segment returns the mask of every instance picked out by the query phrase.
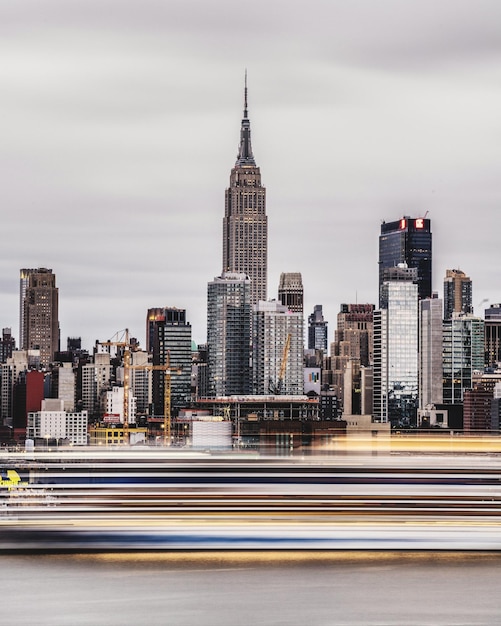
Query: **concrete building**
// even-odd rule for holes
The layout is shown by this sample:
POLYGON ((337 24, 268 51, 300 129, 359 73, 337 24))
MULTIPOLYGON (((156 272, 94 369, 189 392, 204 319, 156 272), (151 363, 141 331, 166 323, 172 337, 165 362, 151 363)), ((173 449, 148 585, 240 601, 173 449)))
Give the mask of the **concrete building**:
POLYGON ((137 350, 131 353, 130 389, 132 394, 136 399, 136 403, 137 415, 148 415, 150 407, 152 403, 152 371, 146 368, 150 362, 149 355, 146 351, 137 350))
POLYGON ((303 318, 301 313, 294 313, 277 301, 258 302, 254 309, 253 324, 253 394, 262 395, 273 393, 292 395, 302 395, 304 378, 303 369, 304 334, 303 327, 303 318))
POLYGON ((393 276, 382 284, 381 297, 382 308, 374 312, 374 344, 373 413, 376 421, 390 421, 393 427, 405 427, 415 424, 418 396, 418 287, 415 281, 418 270, 401 265, 398 280, 393 276))
POLYGON ((41 365, 46 368, 53 362, 55 353, 59 350, 58 288, 56 286, 56 278, 51 269, 41 268, 37 269, 20 269, 20 348, 26 350, 36 349, 40 350, 41 365))
POLYGON ((458 269, 447 269, 444 281, 444 319, 451 319, 453 313, 473 314, 472 297, 472 281, 464 272, 458 269))
POLYGON ((94 355, 93 362, 83 365, 82 370, 82 408, 88 415, 90 419, 99 419, 101 412, 101 396, 103 392, 111 388, 112 382, 112 367, 109 352, 98 352, 94 355))
POLYGON ((418 295, 419 299, 432 297, 432 242, 431 223, 429 219, 404 216, 401 220, 381 223, 381 231, 379 239, 379 270, 380 308, 384 308, 381 301, 381 291, 384 280, 384 270, 405 263, 408 267, 417 269, 417 275, 418 295))
POLYGON ((427 406, 443 402, 443 339, 442 300, 435 297, 421 300, 419 306, 419 408, 423 409, 427 406))
POLYGON ((231 171, 229 188, 225 192, 225 214, 223 222, 223 264, 222 273, 246 274, 250 280, 250 303, 254 306, 258 301, 267 299, 268 229, 266 210, 266 189, 262 186, 260 170, 256 165, 252 150, 250 125, 247 102, 247 82, 245 82, 244 111, 241 127, 239 151, 235 165, 231 171))
MULTIPOLYGON (((113 386, 110 390, 105 391, 104 398, 103 416, 105 422, 120 423, 124 423, 124 387, 113 386)), ((128 423, 131 424, 135 424, 137 411, 136 404, 136 399, 133 394, 129 394, 128 423)))
POLYGON ((350 365, 350 378, 352 385, 350 396, 347 400, 349 404, 349 413, 359 414, 362 410, 362 398, 365 398, 364 406, 369 415, 372 411, 372 397, 367 403, 367 395, 361 393, 362 385, 362 369, 371 367, 373 360, 372 348, 373 344, 373 320, 374 304, 342 304, 337 317, 337 328, 335 332, 335 340, 331 345, 329 383, 330 387, 338 396, 340 404, 344 407, 346 382, 345 375, 348 365, 350 365))
POLYGON ((493 394, 482 385, 478 384, 471 389, 465 389, 463 397, 463 429, 465 434, 482 434, 491 432, 492 425, 491 406, 493 398, 493 394))
POLYGON ((66 362, 58 364, 51 368, 51 397, 63 400, 64 404, 64 410, 68 412, 75 412, 76 386, 76 377, 72 363, 66 362))
POLYGON ((210 397, 248 394, 251 389, 251 307, 250 303, 251 291, 251 282, 248 275, 228 272, 208 283, 207 330, 207 350, 208 392, 210 397))
POLYGON ((15 349, 15 340, 12 335, 11 328, 2 328, 2 337, 0 341, 0 363, 6 363, 7 359, 12 357, 12 354, 15 349))
POLYGON ((42 402, 41 411, 31 412, 28 415, 27 438, 43 442, 44 439, 47 446, 51 440, 56 440, 56 445, 63 440, 74 445, 87 445, 87 413, 84 411, 80 413, 68 412, 64 411, 64 401, 56 399, 47 399, 42 402))
POLYGON ((304 301, 304 292, 301 273, 281 273, 278 291, 278 300, 292 312, 303 313, 304 301))

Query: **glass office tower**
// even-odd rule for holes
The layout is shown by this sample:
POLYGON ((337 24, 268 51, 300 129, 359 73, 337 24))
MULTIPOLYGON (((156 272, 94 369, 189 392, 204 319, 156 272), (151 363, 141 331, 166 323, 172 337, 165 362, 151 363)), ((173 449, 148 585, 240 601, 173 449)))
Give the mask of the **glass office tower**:
POLYGON ((380 304, 381 308, 381 291, 385 269, 394 267, 401 263, 406 263, 409 268, 417 268, 417 275, 418 295, 419 299, 430 298, 432 294, 432 237, 430 220, 423 218, 411 218, 406 216, 399 220, 392 222, 383 222, 381 226, 381 233, 379 239, 379 282, 380 304))
POLYGON ((410 279, 391 280, 383 282, 381 293, 385 306, 374 312, 374 371, 373 412, 376 421, 386 422, 390 421, 393 427, 405 427, 415 423, 418 395, 418 286, 411 280, 416 269, 408 270, 404 267, 410 279))

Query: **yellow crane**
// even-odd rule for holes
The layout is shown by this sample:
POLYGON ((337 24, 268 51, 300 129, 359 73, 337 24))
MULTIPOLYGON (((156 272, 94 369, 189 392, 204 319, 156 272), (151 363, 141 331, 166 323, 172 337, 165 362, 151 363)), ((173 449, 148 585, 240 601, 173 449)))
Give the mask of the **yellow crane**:
POLYGON ((123 438, 124 444, 129 444, 129 401, 130 379, 131 348, 129 338, 129 332, 127 328, 123 331, 118 331, 116 335, 118 339, 118 332, 123 332, 122 338, 115 341, 110 340, 103 342, 97 342, 101 345, 106 346, 113 346, 119 348, 123 348, 124 385, 124 395, 123 414, 124 418, 123 433, 123 438))
POLYGON ((276 384, 273 384, 273 380, 270 380, 270 391, 276 395, 280 395, 282 391, 285 374, 287 365, 287 361, 290 349, 291 335, 290 332, 287 336, 283 351, 280 369, 279 372, 279 376, 276 384))
POLYGON ((164 445, 171 445, 171 377, 173 373, 178 374, 182 373, 182 367, 179 367, 172 369, 170 363, 170 352, 167 350, 166 361, 166 365, 154 365, 150 364, 138 365, 130 365, 128 369, 138 369, 150 371, 164 371, 164 421, 163 425, 164 433, 164 445))

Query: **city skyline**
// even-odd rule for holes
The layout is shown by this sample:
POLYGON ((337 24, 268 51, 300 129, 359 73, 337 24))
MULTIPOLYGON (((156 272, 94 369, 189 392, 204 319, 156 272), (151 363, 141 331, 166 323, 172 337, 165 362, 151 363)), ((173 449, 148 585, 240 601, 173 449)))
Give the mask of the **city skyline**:
POLYGON ((431 219, 434 237, 433 290, 442 294, 445 269, 462 269, 472 280, 474 313, 483 316, 483 307, 501 300, 496 290, 499 253, 495 227, 501 192, 498 174, 501 136, 499 76, 501 6, 495 2, 312 2, 305 8, 257 1, 252 13, 230 2, 170 4, 123 2, 118 15, 112 3, 75 2, 70 5, 50 0, 0 8, 4 55, 0 158, 4 196, 4 244, 0 253, 1 326, 11 327, 18 347, 19 269, 25 267, 51 267, 57 277, 62 348, 68 336, 80 336, 86 349, 126 327, 145 347, 144 316, 151 307, 184 308, 196 342, 206 341, 206 286, 221 270, 221 226, 228 175, 237 155, 242 106, 242 81, 247 67, 253 148, 266 187, 269 228, 268 298, 277 298, 280 273, 299 272, 303 276, 305 317, 321 303, 332 342, 335 318, 343 302, 378 303, 377 247, 380 224, 407 215, 431 219), (242 40, 254 42, 250 49, 239 52, 242 40))

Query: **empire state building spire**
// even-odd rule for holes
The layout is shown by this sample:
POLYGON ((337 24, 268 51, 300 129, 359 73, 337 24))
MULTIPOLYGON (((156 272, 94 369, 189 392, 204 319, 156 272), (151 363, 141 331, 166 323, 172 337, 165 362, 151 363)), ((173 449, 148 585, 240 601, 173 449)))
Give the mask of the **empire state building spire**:
POLYGON ((244 103, 244 114, 241 125, 239 153, 235 165, 231 171, 230 185, 225 194, 225 214, 223 222, 223 273, 228 272, 247 274, 251 281, 251 305, 267 298, 267 227, 266 204, 266 189, 262 186, 260 170, 256 165, 251 146, 250 123, 248 116, 247 87, 247 72, 245 78, 244 103))
POLYGON ((251 140, 250 122, 248 118, 248 103, 247 99, 248 95, 247 82, 247 71, 245 75, 244 102, 244 111, 241 126, 239 151, 236 164, 238 166, 243 166, 247 165, 252 166, 256 165, 252 151, 251 140))

